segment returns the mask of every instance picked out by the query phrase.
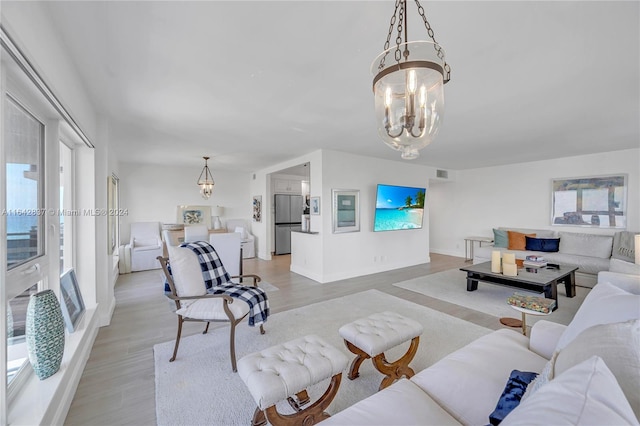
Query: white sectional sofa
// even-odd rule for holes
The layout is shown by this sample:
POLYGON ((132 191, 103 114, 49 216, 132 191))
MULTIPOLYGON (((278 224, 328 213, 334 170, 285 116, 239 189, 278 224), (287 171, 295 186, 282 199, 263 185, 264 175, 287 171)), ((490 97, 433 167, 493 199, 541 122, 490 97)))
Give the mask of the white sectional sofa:
POLYGON ((507 228, 501 227, 497 230, 514 231, 525 234, 535 234, 536 238, 543 239, 559 239, 559 250, 555 252, 545 252, 529 250, 511 250, 507 248, 490 245, 485 245, 474 250, 473 264, 491 261, 491 251, 498 250, 504 253, 514 253, 517 259, 524 259, 529 255, 538 255, 543 256, 547 262, 569 265, 578 267, 576 274, 576 284, 586 287, 592 287, 596 282, 597 274, 602 271, 612 271, 636 274, 640 274, 640 266, 619 259, 614 256, 614 235, 595 234, 580 232, 568 232, 539 229, 507 228))
MULTIPOLYGON (((525 399, 505 417, 501 424, 608 424, 637 424, 640 411, 640 276, 602 272, 598 276, 598 282, 568 326, 540 320, 533 327, 529 338, 511 329, 502 329, 489 334, 452 353, 408 380, 402 379, 385 389, 334 415, 321 424, 328 425, 440 425, 451 424, 482 425, 489 424, 489 416, 496 407, 512 370, 540 373, 525 399)), ((430 350, 426 344, 419 350, 430 350)))

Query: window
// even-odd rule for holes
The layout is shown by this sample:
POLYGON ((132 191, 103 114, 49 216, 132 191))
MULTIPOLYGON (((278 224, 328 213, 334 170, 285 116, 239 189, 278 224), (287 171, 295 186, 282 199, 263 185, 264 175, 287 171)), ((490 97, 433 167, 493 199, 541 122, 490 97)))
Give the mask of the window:
POLYGON ((7 229, 7 269, 12 269, 38 256, 42 255, 44 251, 43 236, 43 165, 44 125, 14 101, 11 97, 6 97, 5 112, 6 198, 6 213, 5 217, 7 229))
MULTIPOLYGON (((51 418, 52 408, 59 398, 61 385, 43 385, 35 392, 22 392, 23 385, 36 379, 28 363, 25 338, 26 310, 31 294, 49 288, 59 295, 60 268, 77 267, 79 277, 85 277, 89 304, 96 303, 96 293, 91 280, 95 275, 95 221, 94 217, 80 218, 77 207, 79 203, 92 207, 95 203, 95 186, 92 178, 84 180, 75 177, 95 175, 93 144, 29 60, 2 26, 0 33, 2 43, 0 69, 0 117, 2 137, 0 141, 0 213, 0 234, 6 241, 0 245, 0 303, 3 307, 0 322, 0 377, 6 377, 5 386, 0 386, 0 425, 7 424, 10 419, 31 419, 22 423, 46 423, 35 419, 51 418), (90 260, 86 262, 76 262, 76 258, 90 260)), ((77 339, 67 339, 64 353, 72 356, 90 336, 86 327, 77 339)), ((83 367, 73 364, 61 372, 67 378, 73 377, 83 367)))
POLYGON ((6 265, 6 288, 5 292, 7 311, 7 382, 10 386, 27 363, 25 334, 26 308, 31 294, 47 287, 48 257, 45 250, 46 211, 44 207, 45 192, 44 175, 44 143, 45 125, 10 95, 6 95, 4 101, 4 123, 5 182, 4 219, 7 232, 6 265))

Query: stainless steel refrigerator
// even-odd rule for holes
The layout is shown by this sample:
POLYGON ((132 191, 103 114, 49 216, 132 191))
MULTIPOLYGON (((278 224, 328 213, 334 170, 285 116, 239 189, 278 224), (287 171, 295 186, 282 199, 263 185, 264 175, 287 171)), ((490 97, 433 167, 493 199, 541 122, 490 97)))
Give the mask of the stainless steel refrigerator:
POLYGON ((275 207, 275 255, 291 253, 291 231, 300 231, 303 211, 303 197, 300 195, 294 195, 276 194, 274 203, 275 207))

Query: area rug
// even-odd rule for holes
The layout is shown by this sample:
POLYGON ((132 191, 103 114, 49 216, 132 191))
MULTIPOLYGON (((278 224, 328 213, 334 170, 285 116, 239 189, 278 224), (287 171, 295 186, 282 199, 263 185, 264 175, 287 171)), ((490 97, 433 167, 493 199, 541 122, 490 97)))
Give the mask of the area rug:
MULTIPOLYGON (((249 425, 256 405, 238 374, 231 371, 228 347, 228 327, 224 326, 204 334, 193 335, 182 339, 177 359, 173 363, 168 362, 173 349, 174 341, 154 345, 157 425, 249 425)), ((443 357, 491 331, 471 323, 376 290, 375 289, 271 315, 265 326, 266 334, 260 335, 258 330, 243 324, 236 329, 236 348, 238 359, 245 355, 309 334, 319 335, 344 352, 351 361, 353 357, 344 345, 338 333, 339 327, 358 318, 387 310, 397 312, 423 323, 424 329, 417 355, 410 364, 416 372, 424 369, 443 357)), ((362 364, 359 378, 351 382, 344 374, 337 396, 327 411, 335 413, 375 393, 383 376, 374 370, 371 361, 362 364)), ((388 352, 388 358, 395 360, 408 349, 408 342, 388 352)), ((327 380, 309 389, 310 396, 315 399, 327 388, 327 380)), ((291 412, 286 403, 278 408, 283 412, 291 412)))
MULTIPOLYGON (((498 317, 511 317, 520 318, 521 314, 507 305, 506 299, 516 291, 527 294, 536 294, 520 289, 487 283, 479 282, 477 290, 472 292, 466 291, 466 273, 457 269, 453 269, 428 275, 393 284, 395 286, 491 315, 498 317)), ((543 319, 567 325, 574 316, 579 307, 590 290, 588 288, 576 287, 576 296, 568 299, 565 295, 564 285, 558 285, 558 309, 549 315, 545 316, 527 316, 527 324, 532 325, 539 320, 543 319)))

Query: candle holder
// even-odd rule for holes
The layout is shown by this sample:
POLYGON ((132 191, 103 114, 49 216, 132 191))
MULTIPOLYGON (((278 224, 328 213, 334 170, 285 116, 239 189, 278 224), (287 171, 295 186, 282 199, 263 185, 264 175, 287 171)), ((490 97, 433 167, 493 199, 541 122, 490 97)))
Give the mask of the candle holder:
POLYGON ((501 252, 497 250, 493 250, 495 251, 492 251, 491 270, 492 273, 496 273, 498 274, 502 272, 501 259, 501 252))

